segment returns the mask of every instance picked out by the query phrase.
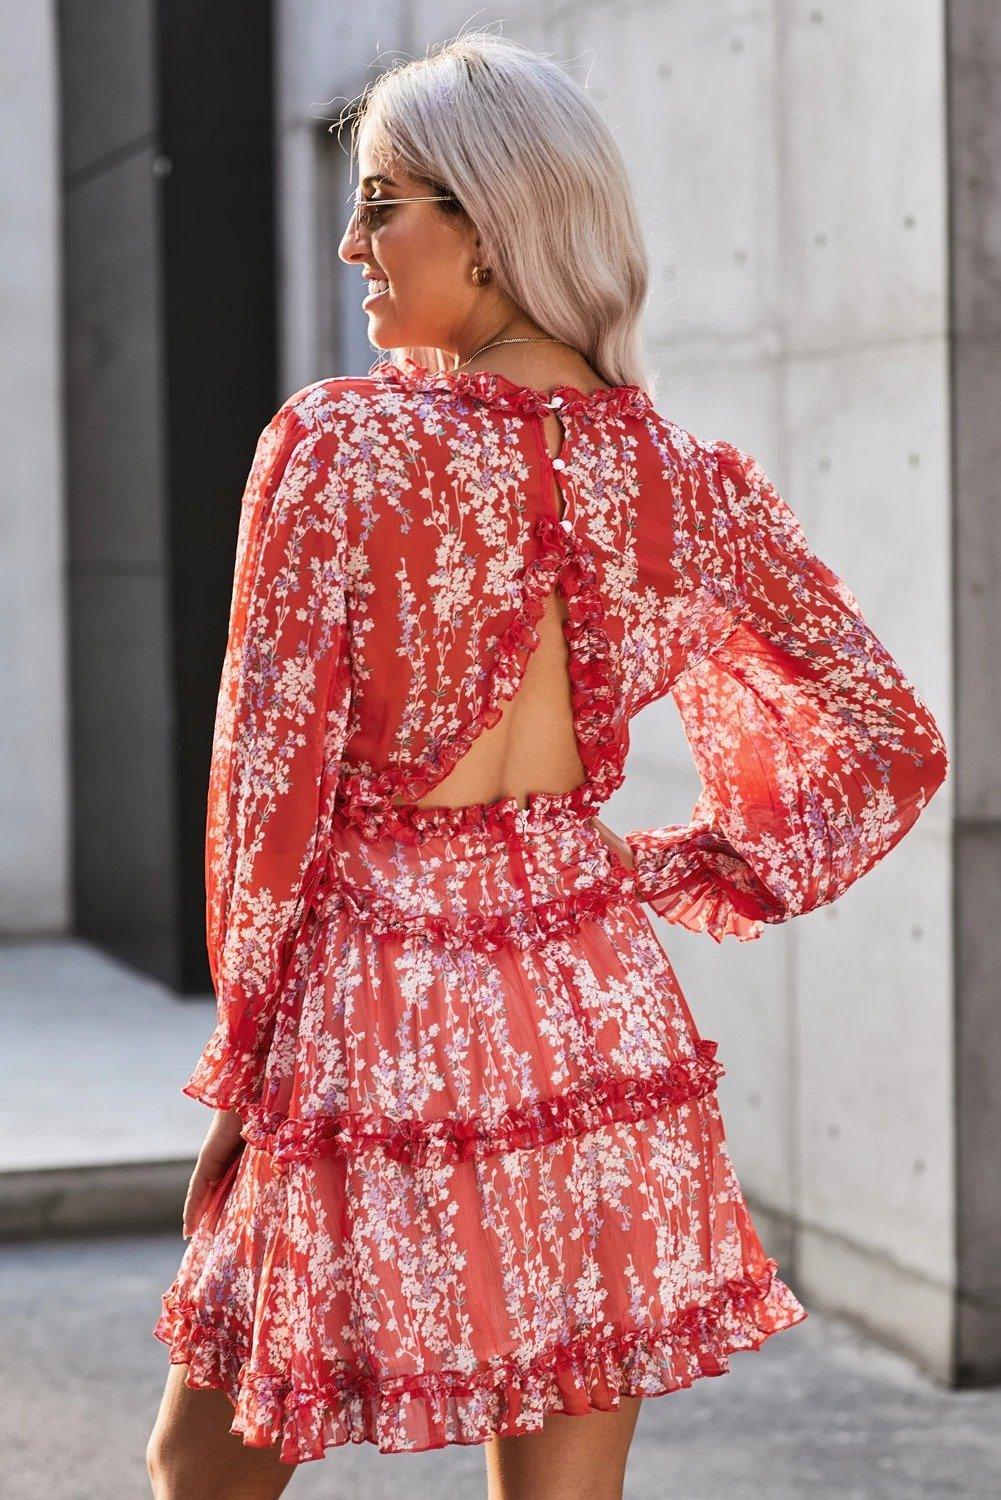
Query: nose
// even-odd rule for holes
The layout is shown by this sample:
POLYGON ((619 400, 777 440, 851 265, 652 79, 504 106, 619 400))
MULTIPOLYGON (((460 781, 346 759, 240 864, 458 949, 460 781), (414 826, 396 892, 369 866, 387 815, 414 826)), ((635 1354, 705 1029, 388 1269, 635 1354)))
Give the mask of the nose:
POLYGON ((357 227, 357 214, 353 209, 346 228, 338 247, 338 256, 347 264, 352 264, 365 259, 367 252, 365 243, 357 227))

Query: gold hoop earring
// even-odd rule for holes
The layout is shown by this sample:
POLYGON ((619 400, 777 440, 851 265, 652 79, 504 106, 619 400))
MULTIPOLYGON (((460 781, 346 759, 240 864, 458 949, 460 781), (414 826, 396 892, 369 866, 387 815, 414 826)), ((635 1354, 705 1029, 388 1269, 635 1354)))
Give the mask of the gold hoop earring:
POLYGON ((489 283, 492 278, 492 272, 490 268, 476 264, 472 269, 472 279, 478 286, 483 286, 489 283))

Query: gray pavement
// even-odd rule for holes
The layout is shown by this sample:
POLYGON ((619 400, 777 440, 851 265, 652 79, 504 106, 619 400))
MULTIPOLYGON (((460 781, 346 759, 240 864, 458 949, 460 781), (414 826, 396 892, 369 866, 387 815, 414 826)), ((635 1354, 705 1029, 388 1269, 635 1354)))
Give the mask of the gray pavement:
MULTIPOLYGON (((803 1323, 774 1336, 760 1351, 734 1355, 729 1374, 644 1403, 630 1461, 627 1500, 763 1500, 910 1500, 923 1496, 1001 1496, 1001 1392, 952 1392, 939 1389, 902 1359, 871 1346, 839 1322, 812 1312, 803 1323)), ((149 1495, 143 1455, 167 1369, 167 1350, 151 1336, 161 1293, 173 1276, 184 1245, 177 1234, 73 1239, 0 1246, 0 1446, 4 1456, 0 1491, 7 1500, 137 1500, 149 1495)), ((285 1493, 303 1500, 400 1500, 477 1500, 484 1494, 482 1450, 453 1448, 420 1455, 387 1456, 363 1445, 333 1449, 324 1461, 301 1466, 285 1493)))
POLYGON ((215 1023, 214 997, 184 999, 83 941, 66 939, 0 944, 0 1034, 3 1038, 0 1085, 0 1240, 66 1232, 135 1231, 170 1228, 177 1222, 194 1159, 210 1119, 210 1111, 180 1091, 215 1023))
POLYGON ((215 1007, 210 997, 186 1000, 83 941, 70 939, 0 944, 0 1030, 3 1036, 3 1086, 0 1092, 0 1173, 194 1158, 210 1117, 207 1108, 179 1093, 214 1025, 215 1007))

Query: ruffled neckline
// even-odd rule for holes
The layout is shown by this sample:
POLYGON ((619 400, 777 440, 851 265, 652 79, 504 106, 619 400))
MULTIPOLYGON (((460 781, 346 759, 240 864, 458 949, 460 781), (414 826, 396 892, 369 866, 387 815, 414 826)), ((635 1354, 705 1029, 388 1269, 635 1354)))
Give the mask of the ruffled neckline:
POLYGON ((553 399, 558 397, 560 410, 591 416, 603 413, 642 414, 652 408, 651 398, 642 388, 634 384, 600 387, 587 393, 571 385, 557 383, 549 393, 514 382, 497 371, 434 371, 408 357, 401 366, 387 360, 369 372, 375 377, 403 389, 419 394, 442 395, 487 405, 495 409, 529 415, 552 410, 553 399))

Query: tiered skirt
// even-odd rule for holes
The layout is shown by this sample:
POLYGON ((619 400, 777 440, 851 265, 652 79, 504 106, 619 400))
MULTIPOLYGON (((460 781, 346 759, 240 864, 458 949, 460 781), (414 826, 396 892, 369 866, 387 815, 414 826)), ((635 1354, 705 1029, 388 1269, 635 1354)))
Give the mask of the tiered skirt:
MULTIPOLYGON (((657 1396, 727 1371, 731 1353, 751 1349, 807 1315, 756 1236, 729 1156, 715 1090, 722 1071, 713 1041, 700 1036, 669 961, 622 865, 592 825, 555 796, 534 793, 526 812, 506 797, 457 822, 434 809, 410 811, 410 837, 373 838, 348 824, 334 829, 325 879, 294 944, 256 1099, 243 1111, 245 1144, 218 1185, 186 1249, 154 1330, 193 1386, 221 1388, 234 1404, 232 1431, 253 1447, 277 1444, 287 1464, 317 1459, 339 1443, 369 1441, 385 1452, 416 1451, 538 1430, 547 1413, 614 1409, 622 1395, 657 1396)), ((217 1033, 184 1088, 209 1103, 222 1060, 217 1033)))

